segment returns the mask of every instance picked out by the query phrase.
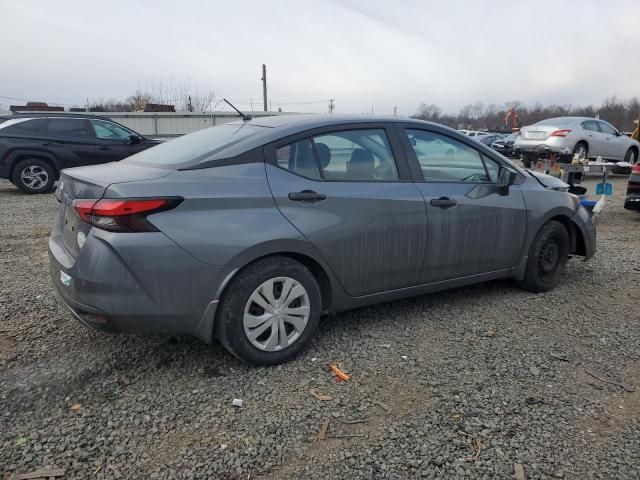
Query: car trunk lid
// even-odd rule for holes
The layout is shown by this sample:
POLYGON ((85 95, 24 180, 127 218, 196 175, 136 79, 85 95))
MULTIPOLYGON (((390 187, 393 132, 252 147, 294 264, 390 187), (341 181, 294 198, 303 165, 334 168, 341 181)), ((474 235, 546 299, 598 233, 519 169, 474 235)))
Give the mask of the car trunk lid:
POLYGON ((53 233, 61 237, 64 246, 71 256, 75 258, 78 254, 84 239, 88 236, 92 227, 80 219, 73 207, 74 200, 88 199, 93 200, 100 200, 109 186, 118 183, 132 182, 157 179, 172 174, 174 170, 149 167, 118 162, 106 164, 68 169, 61 172, 59 184, 55 194, 60 204, 59 215, 55 228, 60 230, 53 233))
POLYGON ((541 125, 533 125, 531 126, 521 128, 520 133, 522 139, 529 140, 538 140, 542 141, 546 140, 550 137, 552 133, 564 127, 541 125))

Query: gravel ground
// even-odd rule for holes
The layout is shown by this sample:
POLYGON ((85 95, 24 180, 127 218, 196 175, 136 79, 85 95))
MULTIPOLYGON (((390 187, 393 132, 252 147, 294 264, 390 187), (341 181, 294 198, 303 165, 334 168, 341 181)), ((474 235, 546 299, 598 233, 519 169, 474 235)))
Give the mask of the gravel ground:
POLYGON ((316 339, 297 359, 283 366, 256 369, 242 365, 216 344, 208 346, 191 339, 113 335, 90 331, 71 319, 49 283, 46 244, 57 203, 52 195, 24 196, 6 181, 0 184, 0 479, 46 466, 65 469, 65 479, 138 478, 297 479, 514 478, 521 465, 527 479, 562 478, 640 479, 640 311, 638 307, 640 276, 640 215, 621 209, 626 179, 620 176, 613 181, 617 194, 598 221, 598 253, 590 263, 571 259, 563 284, 553 292, 538 295, 521 291, 506 280, 347 312, 324 319, 316 339), (337 385, 326 366, 336 360, 353 378, 337 385), (321 427, 329 421, 325 439, 318 439, 321 427), (244 400, 242 408, 231 405, 234 397, 244 400), (316 399, 310 390, 331 399, 316 399))

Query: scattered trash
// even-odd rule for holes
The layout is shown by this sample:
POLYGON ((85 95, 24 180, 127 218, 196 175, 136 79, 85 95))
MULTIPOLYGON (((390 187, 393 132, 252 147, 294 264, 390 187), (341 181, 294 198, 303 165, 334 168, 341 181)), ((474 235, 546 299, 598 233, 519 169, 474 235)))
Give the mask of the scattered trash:
POLYGON ((472 462, 478 460, 481 452, 481 445, 479 437, 474 437, 472 447, 473 455, 465 457, 461 460, 468 462, 472 462))
POLYGON ((550 353, 549 356, 557 360, 568 362, 569 360, 569 359, 565 354, 559 353, 550 353))
POLYGON ((328 435, 329 438, 337 438, 335 439, 349 438, 363 437, 367 436, 363 433, 354 433, 350 434, 338 434, 328 435))
POLYGON ((311 362, 315 362, 319 359, 317 357, 313 357, 311 360, 311 362))
POLYGON ((201 441, 202 444, 207 446, 212 443, 213 439, 213 437, 211 436, 206 436, 202 438, 201 441))
POLYGON ((78 411, 82 409, 82 405, 79 403, 75 403, 77 404, 74 404, 69 408, 73 411, 78 411))
POLYGON ((408 357, 409 356, 403 355, 400 357, 404 360, 408 359, 408 357))
POLYGON ((351 376, 347 373, 343 371, 338 363, 333 363, 329 365, 329 366, 331 370, 336 376, 336 383, 337 383, 350 380, 351 376))
POLYGON ((242 407, 243 405, 243 401, 244 400, 235 398, 232 402, 232 405, 236 407, 242 407))
POLYGON ((27 445, 28 439, 25 437, 20 437, 16 439, 16 445, 19 446, 23 446, 27 445))
POLYGON ((379 344, 378 347, 386 348, 390 348, 392 346, 389 344, 379 344))
POLYGON ((525 399, 526 404, 531 406, 536 405, 544 404, 545 403, 544 400, 538 397, 529 397, 525 399))
POLYGON ((367 423, 368 420, 365 418, 361 419, 345 420, 343 420, 343 423, 348 424, 354 424, 367 423))
POLYGON ((385 412, 389 412, 390 411, 389 407, 385 404, 381 402, 377 401, 372 401, 373 404, 378 406, 384 410, 385 412))
POLYGON ((51 479, 57 477, 61 477, 65 475, 65 470, 61 469, 43 468, 35 471, 23 474, 18 475, 14 478, 17 480, 43 479, 51 479))
POLYGON ((94 475, 98 473, 102 468, 102 464, 98 465, 94 470, 93 473, 94 475))
POLYGON ((604 375, 589 369, 585 369, 585 373, 598 380, 604 383, 610 384, 621 388, 630 393, 635 392, 635 387, 633 386, 611 380, 604 375))
POLYGON ((333 399, 334 398, 330 395, 323 394, 319 392, 315 389, 311 389, 309 393, 317 399, 317 400, 324 401, 329 401, 333 399))
POLYGON ((515 479, 518 480, 526 480, 525 474, 524 472, 524 468, 522 464, 515 462, 514 463, 514 471, 515 479))
POLYGON ((228 445, 224 443, 220 445, 220 447, 223 451, 224 450, 226 449, 228 445))
POLYGON ((330 420, 330 418, 326 418, 328 419, 325 419, 315 440, 315 442, 325 440, 327 432, 329 428, 330 420))
POLYGON ((484 333, 484 337, 495 337, 496 334, 495 331, 489 330, 484 333))

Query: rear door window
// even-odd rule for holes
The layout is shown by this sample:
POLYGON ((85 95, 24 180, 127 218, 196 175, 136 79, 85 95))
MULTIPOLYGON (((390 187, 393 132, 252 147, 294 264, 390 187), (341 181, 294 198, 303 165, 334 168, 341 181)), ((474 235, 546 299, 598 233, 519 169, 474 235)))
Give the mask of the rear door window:
POLYGON ((38 134, 38 133, 43 126, 45 121, 44 119, 10 119, 0 125, 0 133, 2 134, 25 135, 30 136, 38 134))
POLYGON ((313 137, 319 165, 323 176, 326 180, 343 181, 395 181, 399 179, 396 164, 388 138, 384 129, 363 129, 338 131, 319 135, 313 137))
POLYGON ((279 167, 285 169, 302 176, 314 179, 321 179, 317 161, 314 151, 314 147, 310 139, 306 139, 280 147, 276 151, 276 160, 279 167))
POLYGON ((60 137, 79 138, 93 138, 93 134, 87 121, 83 119, 49 118, 47 124, 47 132, 51 135, 60 137))
POLYGON ((587 130, 597 132, 601 131, 598 128, 597 122, 592 120, 588 120, 586 121, 585 121, 581 124, 584 129, 587 130))

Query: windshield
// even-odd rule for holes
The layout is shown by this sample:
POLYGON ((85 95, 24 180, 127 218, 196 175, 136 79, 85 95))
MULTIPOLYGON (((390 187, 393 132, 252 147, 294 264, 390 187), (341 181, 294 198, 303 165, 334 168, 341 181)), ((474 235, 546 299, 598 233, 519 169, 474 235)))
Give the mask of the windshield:
POLYGON ((243 140, 264 131, 264 128, 245 124, 227 124, 203 129, 167 142, 141 152, 127 158, 124 162, 154 166, 165 168, 180 168, 194 165, 210 156, 238 143, 243 140))

